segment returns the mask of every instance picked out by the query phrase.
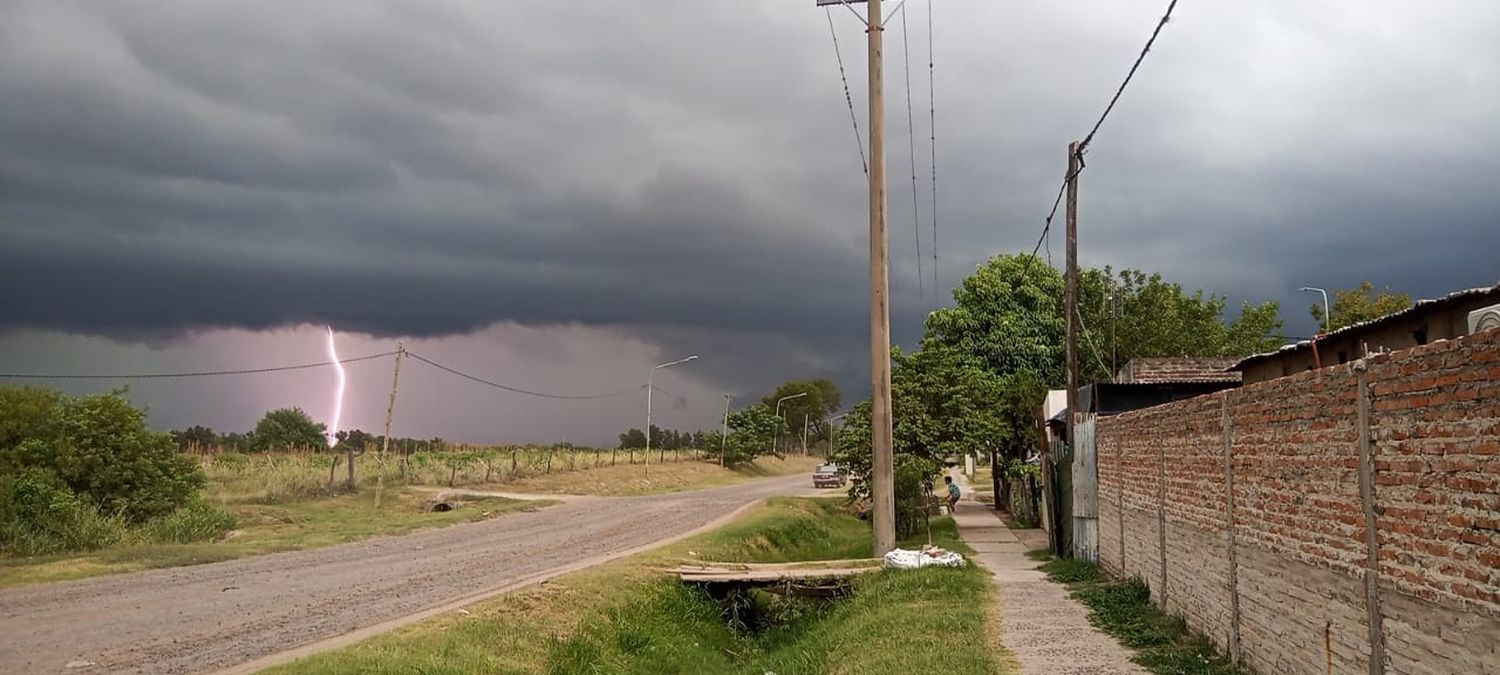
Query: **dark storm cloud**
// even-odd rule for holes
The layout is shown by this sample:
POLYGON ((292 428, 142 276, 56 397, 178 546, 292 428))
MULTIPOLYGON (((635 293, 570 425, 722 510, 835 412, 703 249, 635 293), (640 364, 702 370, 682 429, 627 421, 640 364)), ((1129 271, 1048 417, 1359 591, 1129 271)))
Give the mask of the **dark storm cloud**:
MULTIPOLYGON (((822 13, 800 3, 314 3, 18 1, 0 9, 0 285, 0 324, 113 336, 168 336, 207 327, 267 328, 310 321, 383 336, 465 333, 497 322, 602 324, 685 348, 714 338, 742 356, 713 366, 726 378, 765 375, 761 360, 790 355, 858 381, 865 316, 865 202, 822 13)), ((1084 263, 1144 268, 1242 300, 1282 300, 1287 318, 1305 322, 1298 285, 1346 286, 1367 278, 1427 296, 1496 279, 1489 252, 1500 249, 1495 151, 1500 142, 1500 47, 1487 34, 1500 14, 1490 3, 1452 1, 1433 11, 1391 3, 1263 3, 1233 8, 1182 7, 1089 155, 1082 205, 1084 263)), ((936 74, 944 288, 987 256, 1030 247, 1062 171, 1065 143, 1087 130, 1138 49, 1163 3, 1140 1, 1086 8, 939 2, 936 74)), ((894 311, 897 340, 913 340, 934 297, 917 298, 898 18, 887 33, 894 311)), ((863 90, 861 36, 846 13, 838 19, 857 101, 863 90)), ((913 52, 919 140, 925 136, 925 42, 913 52)), ((926 166, 919 166, 922 218, 927 221, 926 166)), ((913 10, 912 34, 923 35, 925 18, 913 10)))

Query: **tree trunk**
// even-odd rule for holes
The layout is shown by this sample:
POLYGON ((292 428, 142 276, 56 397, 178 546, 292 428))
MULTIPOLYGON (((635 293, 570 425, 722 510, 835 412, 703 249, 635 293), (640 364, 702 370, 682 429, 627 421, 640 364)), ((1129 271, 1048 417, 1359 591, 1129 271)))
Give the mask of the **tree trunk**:
POLYGON ((346 449, 347 486, 350 491, 355 490, 355 456, 353 447, 346 449))

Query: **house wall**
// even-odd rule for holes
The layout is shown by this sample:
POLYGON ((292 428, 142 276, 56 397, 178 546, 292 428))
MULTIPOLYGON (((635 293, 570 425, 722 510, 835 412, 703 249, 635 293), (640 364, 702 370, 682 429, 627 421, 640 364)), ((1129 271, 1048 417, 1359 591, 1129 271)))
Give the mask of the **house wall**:
POLYGON ((1114 574, 1147 580, 1154 600, 1215 641, 1248 669, 1261 673, 1369 673, 1372 658, 1388 673, 1500 673, 1500 329, 1454 339, 1098 420, 1100 564, 1114 574))
MULTIPOLYGON (((1317 342, 1321 362, 1325 367, 1355 361, 1368 350, 1374 352, 1405 349, 1428 343, 1462 336, 1467 333, 1467 318, 1470 311, 1495 303, 1495 295, 1481 295, 1388 320, 1380 324, 1321 339, 1317 342)), ((1311 348, 1304 347, 1295 351, 1280 353, 1242 367, 1245 384, 1260 382, 1291 375, 1315 368, 1315 362, 1311 348)))

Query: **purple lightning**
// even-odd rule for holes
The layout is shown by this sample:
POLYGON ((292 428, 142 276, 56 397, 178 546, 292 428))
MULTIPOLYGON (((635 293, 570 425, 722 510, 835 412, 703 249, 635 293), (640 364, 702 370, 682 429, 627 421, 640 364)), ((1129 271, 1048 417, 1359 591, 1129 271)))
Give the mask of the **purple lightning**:
POLYGON ((339 429, 346 378, 345 373, 336 351, 333 329, 328 325, 327 332, 327 347, 330 361, 336 370, 338 383, 334 403, 334 409, 331 426, 327 429, 327 441, 330 448, 336 445, 337 441, 336 435, 339 429))

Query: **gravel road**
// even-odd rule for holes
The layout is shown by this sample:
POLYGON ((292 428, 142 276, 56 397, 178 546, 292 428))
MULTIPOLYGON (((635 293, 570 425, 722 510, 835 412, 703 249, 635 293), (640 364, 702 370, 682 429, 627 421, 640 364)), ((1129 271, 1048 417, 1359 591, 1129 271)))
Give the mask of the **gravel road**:
POLYGON ((603 559, 687 533, 767 496, 806 493, 810 480, 800 475, 758 480, 726 487, 654 496, 580 499, 530 513, 511 514, 491 520, 307 551, 265 555, 226 562, 28 586, 0 591, 0 673, 101 672, 185 673, 221 669, 411 615, 553 571, 603 559))

